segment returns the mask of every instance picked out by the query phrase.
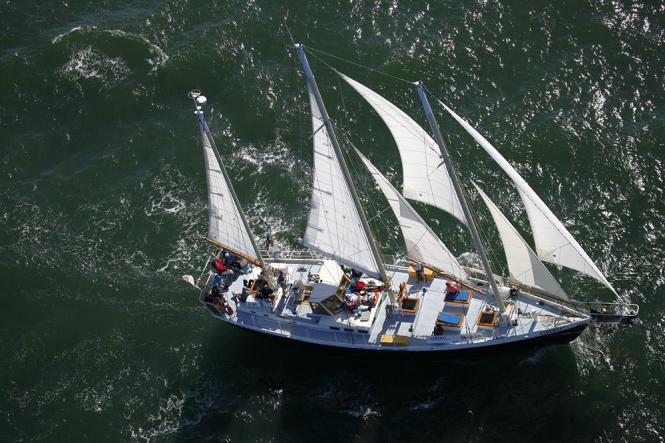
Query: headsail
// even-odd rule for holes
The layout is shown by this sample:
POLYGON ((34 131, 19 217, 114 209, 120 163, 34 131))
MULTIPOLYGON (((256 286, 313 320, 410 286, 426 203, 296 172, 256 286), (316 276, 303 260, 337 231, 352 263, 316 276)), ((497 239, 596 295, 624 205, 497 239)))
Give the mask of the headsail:
POLYGON ((403 191, 403 197, 437 207, 449 213, 464 223, 466 223, 461 206, 452 184, 446 168, 442 162, 440 150, 434 140, 409 116, 389 101, 370 89, 350 78, 338 72, 340 76, 362 96, 373 108, 388 127, 397 145, 402 162, 404 180, 403 191))
POLYGON ((524 239, 498 208, 481 189, 475 182, 473 184, 490 211, 499 232, 503 245, 511 278, 527 285, 538 287, 562 298, 569 299, 561 287, 524 239))
POLYGON ((303 243, 306 247, 319 252, 346 265, 377 278, 381 278, 381 272, 372 252, 368 237, 365 232, 357 209, 352 198, 351 192, 344 178, 342 170, 318 106, 310 86, 308 84, 312 117, 314 154, 314 174, 310 213, 303 243))
POLYGON ((488 153, 515 183, 525 206, 530 222, 538 255, 544 261, 571 268, 591 276, 602 283, 616 294, 616 292, 604 275, 560 221, 519 174, 493 146, 479 133, 470 125, 447 106, 441 103, 445 108, 457 121, 488 153))
POLYGON ((389 203, 399 223, 406 245, 407 254, 411 257, 426 264, 448 273, 460 279, 464 279, 468 276, 454 256, 409 203, 360 151, 356 148, 356 152, 376 181, 389 203))
POLYGON ((209 132, 204 117, 199 113, 199 119, 205 162, 207 181, 208 185, 209 219, 208 238, 223 247, 241 255, 245 258, 256 263, 261 263, 262 261, 251 234, 246 227, 241 211, 236 202, 233 195, 232 185, 227 181, 220 158, 209 136, 209 132))

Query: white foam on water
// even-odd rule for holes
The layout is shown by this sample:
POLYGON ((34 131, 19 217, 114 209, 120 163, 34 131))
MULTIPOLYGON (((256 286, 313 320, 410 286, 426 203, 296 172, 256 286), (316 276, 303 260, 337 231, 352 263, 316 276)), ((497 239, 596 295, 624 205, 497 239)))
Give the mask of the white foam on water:
POLYGON ((173 248, 162 265, 157 268, 160 272, 174 271, 183 269, 190 270, 192 266, 199 267, 203 245, 199 237, 207 231, 207 219, 204 208, 204 202, 193 197, 196 194, 193 183, 172 166, 164 165, 149 186, 152 188, 148 201, 144 206, 144 213, 150 218, 154 218, 154 222, 159 226, 168 219, 176 223, 180 238, 175 241, 173 248))
POLYGON ((68 80, 76 82, 83 79, 91 79, 100 81, 103 85, 108 86, 126 78, 131 71, 125 61, 119 57, 110 57, 98 51, 91 46, 87 46, 74 52, 69 59, 57 72, 68 80))
POLYGON ((168 54, 160 47, 149 40, 144 36, 117 29, 98 30, 97 26, 76 26, 69 30, 54 37, 51 41, 52 44, 57 44, 73 34, 82 34, 89 33, 106 34, 111 36, 133 41, 138 43, 147 47, 151 55, 146 61, 151 65, 151 72, 155 72, 160 67, 164 65, 169 59, 168 54))
POLYGON ((370 407, 361 406, 356 409, 351 409, 342 411, 346 414, 356 418, 362 418, 363 420, 367 420, 372 417, 380 417, 381 415, 379 412, 370 407))
POLYGON ((258 191, 252 205, 245 209, 246 214, 250 225, 255 233, 259 235, 259 245, 263 242, 260 234, 265 234, 269 233, 276 236, 289 232, 293 227, 286 220, 284 209, 277 205, 268 201, 267 197, 263 191, 258 191))
POLYGON ((55 44, 59 42, 65 37, 73 33, 76 33, 80 31, 92 29, 90 30, 93 30, 97 28, 94 26, 88 27, 80 26, 76 26, 69 30, 54 37, 51 41, 52 44, 55 44))
MULTIPOLYGON (((194 185, 171 166, 164 165, 148 184, 146 190, 137 192, 133 189, 114 198, 82 204, 74 215, 57 209, 26 203, 14 204, 0 219, 0 226, 14 238, 12 244, 3 245, 0 249, 6 255, 14 257, 17 263, 30 267, 56 269, 64 275, 75 276, 95 285, 101 285, 119 293, 119 297, 111 297, 96 290, 85 294, 74 291, 54 291, 52 296, 84 300, 98 299, 105 304, 130 303, 160 304, 168 310, 178 306, 153 296, 152 287, 165 284, 163 276, 158 279, 153 278, 155 271, 185 270, 189 273, 197 273, 205 258, 206 246, 199 238, 206 230, 207 220, 203 198, 194 191, 194 185), (153 237, 159 236, 163 225, 177 237, 160 247, 159 255, 148 251, 155 248, 153 237), (118 237, 121 231, 146 224, 142 217, 143 213, 148 221, 144 238, 118 237), (134 288, 146 295, 128 300, 123 295, 123 286, 131 281, 134 288)), ((169 275, 175 281, 178 277, 169 275)))
POLYGON ((290 148, 284 143, 278 141, 268 146, 259 146, 252 144, 247 144, 243 145, 233 154, 234 158, 234 164, 239 160, 243 163, 251 164, 256 173, 263 173, 266 166, 272 166, 290 173, 297 172, 306 171, 310 168, 301 160, 296 158, 290 148))
POLYGON ((112 29, 103 31, 113 36, 117 36, 139 41, 146 45, 153 56, 146 61, 152 66, 151 72, 153 72, 166 63, 169 59, 169 57, 163 49, 150 41, 144 36, 119 30, 112 29))
MULTIPOLYGON (((179 239, 174 246, 174 249, 168 257, 163 265, 156 269, 160 272, 187 270, 193 270, 198 271, 198 267, 202 265, 204 260, 200 253, 200 249, 203 244, 201 241, 195 241, 191 240, 179 239)), ((195 240, 199 240, 197 237, 195 240)))
POLYGON ((138 426, 130 428, 130 433, 132 440, 137 440, 150 441, 158 437, 171 434, 179 429, 180 425, 183 408, 187 397, 184 393, 170 394, 167 398, 161 400, 157 408, 156 412, 148 415, 147 420, 151 427, 138 426))
POLYGON ((176 214, 187 208, 186 202, 179 196, 174 195, 173 191, 169 190, 161 194, 155 199, 151 200, 144 210, 145 214, 150 217, 157 215, 168 213, 169 214, 176 214))

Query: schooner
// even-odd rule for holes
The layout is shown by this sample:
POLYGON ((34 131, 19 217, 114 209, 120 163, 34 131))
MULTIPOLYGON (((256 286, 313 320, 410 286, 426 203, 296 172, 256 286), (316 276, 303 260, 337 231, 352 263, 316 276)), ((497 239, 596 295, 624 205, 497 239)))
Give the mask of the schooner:
POLYGON ((455 168, 422 83, 413 84, 427 118, 429 132, 390 101, 360 83, 335 70, 337 74, 369 104, 386 125, 398 148, 404 177, 400 192, 357 148, 353 148, 386 199, 397 220, 405 243, 406 258, 393 263, 386 263, 363 208, 342 150, 307 58, 304 45, 294 45, 306 79, 311 111, 314 164, 311 201, 303 242, 307 251, 288 252, 268 258, 261 254, 204 117, 206 98, 197 91, 190 93, 200 128, 208 184, 209 225, 206 239, 214 248, 197 283, 188 275, 185 279, 201 290, 201 300, 215 318, 235 326, 289 340, 340 349, 389 353, 442 353, 572 341, 594 321, 629 323, 637 317, 638 306, 630 303, 583 303, 572 300, 542 262, 574 269, 599 281, 618 297, 618 293, 572 235, 520 175, 480 133, 442 102, 443 107, 501 167, 517 188, 533 230, 534 250, 476 182, 471 184, 488 209, 499 232, 509 271, 509 278, 500 278, 492 270, 467 193, 455 168), (483 269, 462 266, 460 262, 408 201, 416 201, 446 211, 467 228, 483 269))

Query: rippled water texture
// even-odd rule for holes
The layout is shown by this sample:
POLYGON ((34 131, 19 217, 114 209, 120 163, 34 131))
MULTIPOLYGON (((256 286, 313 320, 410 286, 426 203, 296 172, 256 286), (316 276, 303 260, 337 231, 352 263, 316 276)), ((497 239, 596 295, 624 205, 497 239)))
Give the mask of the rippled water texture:
MULTIPOLYGON (((665 438, 664 201, 664 75, 665 9, 660 2, 577 1, 543 2, 349 2, 39 1, 7 0, 0 5, 0 371, 0 439, 6 441, 548 441, 661 441, 665 438), (477 126, 503 153, 566 224, 619 291, 642 305, 642 326, 615 331, 592 329, 571 345, 460 361, 409 363, 360 361, 275 343, 214 322, 179 279, 180 274, 197 272, 207 250, 198 237, 206 231, 205 181, 197 128, 185 92, 197 87, 209 95, 209 121, 257 237, 271 230, 282 244, 295 246, 305 227, 312 162, 305 86, 281 23, 287 11, 293 36, 309 45, 410 80, 424 79, 430 90, 477 126)), ((397 152, 380 120, 321 63, 328 62, 396 102, 425 123, 412 87, 332 58, 310 59, 336 124, 397 184, 402 179, 397 152)), ((464 177, 478 181, 526 234, 530 231, 516 194, 501 172, 455 123, 441 114, 440 123, 464 177)), ((466 234, 449 216, 417 206, 458 255, 471 251, 466 234)), ((594 282, 570 272, 555 270, 567 288, 581 300, 613 298, 594 282)), ((399 252, 399 235, 391 220, 375 224, 386 252, 399 252)), ((504 262, 493 226, 483 225, 500 269, 504 262)), ((373 190, 373 211, 386 207, 373 190)))

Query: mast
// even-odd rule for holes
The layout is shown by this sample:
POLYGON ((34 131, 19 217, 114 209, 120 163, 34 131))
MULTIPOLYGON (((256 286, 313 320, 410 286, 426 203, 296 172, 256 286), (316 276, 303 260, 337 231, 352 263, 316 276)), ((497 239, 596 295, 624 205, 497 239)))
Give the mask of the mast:
POLYGON ((344 159, 343 154, 335 134, 333 126, 328 114, 322 98, 305 54, 304 45, 297 43, 295 47, 302 66, 310 89, 315 99, 332 145, 338 159, 346 183, 350 191, 353 201, 355 205, 370 246, 371 252, 377 264, 382 280, 387 283, 388 278, 379 249, 368 222, 346 163, 344 159))
MULTIPOLYGON (((195 111, 193 112, 197 115, 201 129, 206 135, 211 144, 212 149, 219 164, 221 171, 229 189, 234 203, 240 216, 242 222, 250 240, 255 253, 258 260, 258 264, 261 268, 265 268, 265 263, 262 258, 259 249, 251 232, 252 232, 238 199, 238 198, 220 155, 217 147, 209 129, 203 113, 202 106, 207 103, 207 99, 197 91, 191 91, 190 96, 194 102, 195 111)), ((231 252, 242 257, 250 262, 256 262, 252 257, 247 257, 243 254, 231 249, 231 252)), ((226 246, 219 244, 206 238, 206 240, 217 246, 230 250, 226 246)))
POLYGON ((472 214, 451 159, 427 98, 425 92, 423 83, 420 80, 416 85, 417 91, 435 140, 441 151, 443 159, 466 219, 468 228, 475 246, 479 253, 484 270, 495 296, 496 302, 502 314, 505 310, 505 305, 495 281, 483 243, 478 233, 472 214))

